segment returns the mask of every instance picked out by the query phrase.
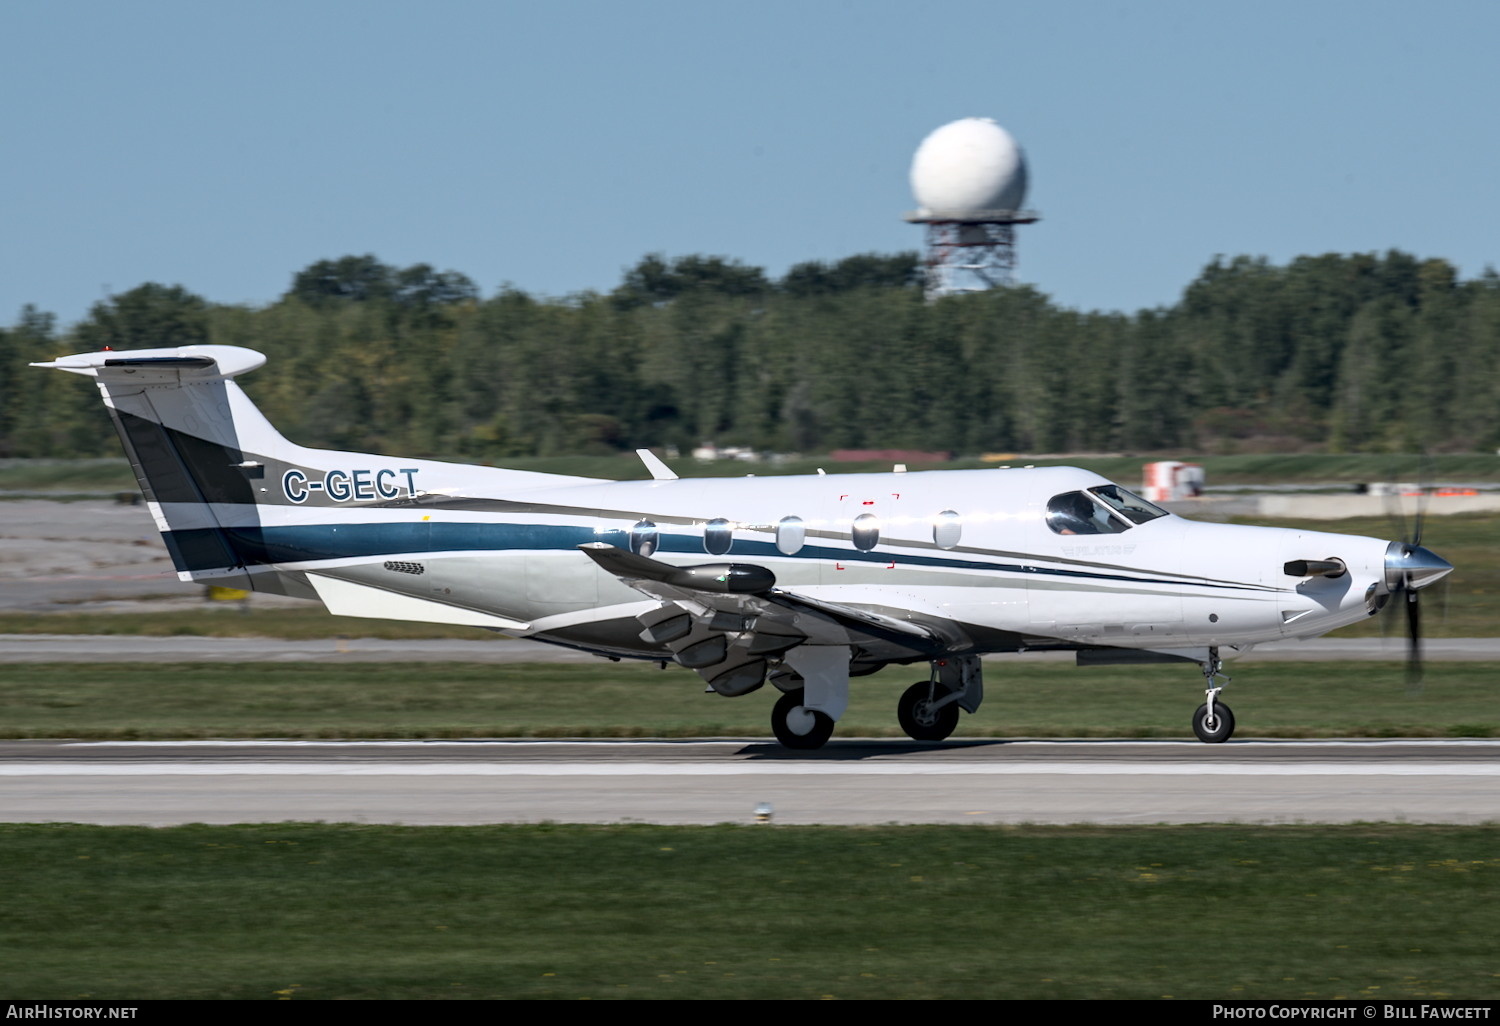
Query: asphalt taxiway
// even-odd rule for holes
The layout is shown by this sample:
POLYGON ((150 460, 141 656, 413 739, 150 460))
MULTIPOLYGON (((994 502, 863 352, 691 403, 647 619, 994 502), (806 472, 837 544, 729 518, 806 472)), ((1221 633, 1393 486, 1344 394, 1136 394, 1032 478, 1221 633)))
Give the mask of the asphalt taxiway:
POLYGON ((761 739, 695 741, 223 742, 142 743, 0 742, 0 821, 156 825, 304 820, 422 825, 541 822, 701 824, 754 821, 756 807, 768 803, 776 824, 991 823, 1325 823, 1382 821, 1465 824, 1500 821, 1500 741, 1249 741, 1213 746, 1185 742, 966 740, 931 746, 888 740, 837 740, 815 753, 792 753, 761 739))

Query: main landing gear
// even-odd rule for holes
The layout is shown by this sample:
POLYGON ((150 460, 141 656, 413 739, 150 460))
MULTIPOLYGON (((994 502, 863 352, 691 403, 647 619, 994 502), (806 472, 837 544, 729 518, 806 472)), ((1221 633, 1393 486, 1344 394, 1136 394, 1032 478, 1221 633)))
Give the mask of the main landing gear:
POLYGON ((947 739, 957 727, 961 710, 974 713, 983 699, 982 671, 977 655, 951 656, 933 660, 929 679, 915 683, 902 694, 897 707, 898 720, 903 731, 914 740, 924 742, 938 742, 947 739))
POLYGON ((1192 721, 1194 733, 1203 743, 1221 743, 1230 739, 1235 727, 1235 718, 1227 705, 1217 700, 1223 687, 1214 685, 1215 678, 1223 676, 1226 683, 1231 679, 1221 673, 1222 663, 1218 656, 1218 648, 1212 648, 1209 660, 1201 664, 1207 685, 1206 692, 1207 701, 1195 711, 1192 721))
MULTIPOLYGON (((776 739, 788 749, 807 751, 821 748, 831 737, 837 720, 847 708, 848 652, 828 646, 808 646, 792 650, 786 657, 786 666, 771 675, 770 682, 782 692, 772 708, 771 725, 776 739)), ((982 670, 978 655, 956 655, 933 659, 930 678, 911 685, 898 700, 897 713, 901 727, 914 741, 937 742, 947 739, 956 729, 961 710, 974 713, 983 699, 982 670)))
POLYGON ((898 702, 897 710, 898 720, 903 731, 914 740, 933 742, 945 740, 953 733, 958 723, 960 710, 955 695, 935 680, 917 682, 905 691, 898 702))
POLYGON ((779 742, 788 749, 809 750, 821 748, 830 738, 834 729, 834 720, 823 712, 804 708, 804 690, 799 688, 783 692, 778 698, 773 708, 771 719, 773 733, 779 742))

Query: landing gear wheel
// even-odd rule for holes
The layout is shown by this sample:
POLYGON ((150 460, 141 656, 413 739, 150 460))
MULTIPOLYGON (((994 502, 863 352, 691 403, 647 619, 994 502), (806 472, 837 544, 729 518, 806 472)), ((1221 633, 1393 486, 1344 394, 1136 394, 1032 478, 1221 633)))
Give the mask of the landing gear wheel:
POLYGON ((1228 706, 1221 702, 1215 701, 1213 708, 1213 719, 1209 720, 1209 707, 1206 703, 1198 707, 1193 717, 1193 730, 1200 741, 1207 743, 1221 743, 1229 739, 1235 729, 1235 720, 1232 712, 1228 706))
POLYGON ((820 711, 806 709, 803 705, 804 692, 801 688, 782 693, 772 709, 771 723, 773 732, 780 743, 787 748, 799 750, 812 750, 820 748, 828 741, 834 731, 834 720, 820 711))
POLYGON ((913 739, 919 741, 943 741, 952 734, 958 724, 960 709, 955 701, 934 709, 935 702, 947 696, 948 690, 939 685, 935 686, 926 680, 913 685, 904 692, 898 703, 898 720, 904 732, 913 739))

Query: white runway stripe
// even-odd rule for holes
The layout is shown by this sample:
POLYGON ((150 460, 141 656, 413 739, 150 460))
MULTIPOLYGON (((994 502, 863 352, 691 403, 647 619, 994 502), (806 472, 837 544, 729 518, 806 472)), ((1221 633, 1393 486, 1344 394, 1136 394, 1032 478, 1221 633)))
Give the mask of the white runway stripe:
POLYGON ((609 777, 845 776, 850 777, 891 776, 1205 776, 1370 777, 1409 776, 1500 777, 1500 765, 1461 763, 1383 764, 1377 765, 1311 762, 1257 763, 1163 763, 1111 762, 937 763, 776 762, 709 765, 673 762, 621 764, 560 763, 546 764, 498 763, 336 764, 304 762, 220 763, 12 763, 0 765, 0 777, 47 776, 313 776, 468 777, 472 776, 609 777))

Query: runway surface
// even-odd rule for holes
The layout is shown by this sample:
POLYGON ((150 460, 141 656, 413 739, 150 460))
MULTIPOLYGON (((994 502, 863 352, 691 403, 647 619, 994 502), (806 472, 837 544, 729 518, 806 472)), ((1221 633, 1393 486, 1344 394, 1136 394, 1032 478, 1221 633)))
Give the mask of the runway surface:
POLYGON ((791 753, 760 739, 669 742, 230 742, 136 743, 0 742, 0 821, 156 825, 300 820, 414 824, 538 822, 705 824, 754 821, 756 805, 770 803, 776 824, 1001 823, 1329 823, 1363 821, 1462 823, 1500 821, 1500 741, 1251 741, 1214 746, 1183 742, 979 740, 924 747, 907 741, 841 739, 814 753, 791 753))

